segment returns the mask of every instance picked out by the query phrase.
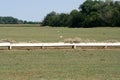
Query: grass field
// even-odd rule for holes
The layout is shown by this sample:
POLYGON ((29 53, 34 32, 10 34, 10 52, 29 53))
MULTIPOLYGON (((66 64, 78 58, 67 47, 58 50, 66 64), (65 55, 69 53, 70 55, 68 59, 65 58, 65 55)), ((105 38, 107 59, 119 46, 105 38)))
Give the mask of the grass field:
MULTIPOLYGON (((55 49, 49 50, 51 49, 41 49, 39 50, 11 50, 12 51, 2 50, 0 52, 0 80, 120 80, 120 50, 92 50, 74 50, 70 49, 66 50, 60 49, 62 50, 55 49)), ((0 39, 7 39, 14 40, 18 42, 38 41, 45 42, 55 42, 64 41, 64 39, 71 38, 78 38, 94 40, 101 42, 108 40, 115 40, 120 41, 120 37, 119 36, 120 32, 120 28, 108 28, 110 27, 104 28, 66 28, 62 27, 60 28, 40 27, 40 25, 28 25, 30 24, 22 25, 11 25, 7 24, 9 25, 0 25, 0 39), (61 39, 60 36, 64 36, 61 39)))
POLYGON ((39 23, 38 25, 31 25, 27 24, 25 25, 0 25, 0 39, 7 39, 14 40, 20 42, 36 41, 45 42, 58 42, 66 40, 64 39, 73 38, 79 38, 92 40, 96 40, 98 42, 103 42, 107 40, 115 40, 120 41, 120 36, 119 38, 120 32, 120 28, 108 28, 110 27, 104 28, 63 28, 65 27, 58 28, 44 27, 40 27, 39 23), (59 37, 62 36, 62 38, 59 37))
POLYGON ((88 51, 72 50, 38 50, 34 51, 0 51, 0 80, 120 80, 120 50, 92 50, 88 51))

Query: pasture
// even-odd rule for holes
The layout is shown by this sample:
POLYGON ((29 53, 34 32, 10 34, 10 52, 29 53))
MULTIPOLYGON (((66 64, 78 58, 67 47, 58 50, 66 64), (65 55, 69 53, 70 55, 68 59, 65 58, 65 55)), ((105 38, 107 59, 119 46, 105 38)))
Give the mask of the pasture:
MULTIPOLYGON (((61 49, 51 49, 53 50, 47 49, 42 49, 38 50, 10 50, 12 51, 6 50, 1 50, 0 53, 0 80, 120 80, 120 51, 119 49, 115 50, 83 50, 61 49)), ((119 36, 120 32, 120 28, 108 28, 110 27, 104 28, 68 28, 60 27, 62 28, 53 27, 55 28, 47 27, 42 27, 39 25, 28 25, 30 24, 22 25, 13 25, 7 24, 9 25, 0 25, 0 40, 9 40, 19 42, 47 42, 60 42, 66 40, 64 39, 73 38, 80 38, 84 39, 95 40, 98 42, 103 42, 107 40, 113 40, 120 41, 120 37, 119 36)))
POLYGON ((58 28, 54 27, 55 28, 47 27, 40 27, 39 23, 38 25, 28 25, 30 24, 22 25, 11 25, 7 24, 9 25, 0 25, 0 40, 3 39, 14 40, 18 42, 27 42, 31 41, 32 43, 32 41, 45 42, 61 42, 65 40, 65 39, 72 38, 80 38, 84 40, 84 39, 95 40, 97 41, 95 42, 104 42, 108 40, 113 40, 120 41, 120 37, 119 36, 120 32, 120 28, 108 28, 110 27, 104 28, 66 28, 62 27, 58 28))
POLYGON ((119 80, 120 78, 120 50, 79 50, 36 50, 34 51, 0 51, 0 80, 119 80))

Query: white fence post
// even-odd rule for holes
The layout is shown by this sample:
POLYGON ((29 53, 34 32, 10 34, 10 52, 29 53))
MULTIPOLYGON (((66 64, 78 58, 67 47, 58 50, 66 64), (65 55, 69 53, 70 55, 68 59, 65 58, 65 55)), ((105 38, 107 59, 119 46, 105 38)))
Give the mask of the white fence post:
POLYGON ((74 49, 78 48, 77 47, 75 44, 71 47, 74 49))
POLYGON ((7 47, 9 48, 7 49, 12 50, 12 46, 11 45, 7 47))

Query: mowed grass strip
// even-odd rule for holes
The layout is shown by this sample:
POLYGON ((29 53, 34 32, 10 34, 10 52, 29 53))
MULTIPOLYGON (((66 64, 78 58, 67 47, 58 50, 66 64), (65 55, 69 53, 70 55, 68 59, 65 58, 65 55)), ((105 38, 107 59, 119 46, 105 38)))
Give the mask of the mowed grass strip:
POLYGON ((90 50, 86 51, 74 50, 37 50, 35 51, 0 51, 0 80, 119 80, 120 78, 120 50, 90 50))
POLYGON ((53 28, 49 27, 41 27, 39 24, 35 25, 28 25, 30 24, 22 25, 12 25, 8 24, 10 25, 0 25, 0 39, 7 39, 14 40, 18 42, 27 42, 31 41, 46 42, 60 42, 66 40, 64 39, 73 38, 71 39, 76 38, 80 38, 84 40, 84 39, 86 40, 87 39, 92 40, 96 40, 96 42, 104 42, 108 40, 113 40, 120 41, 120 37, 119 36, 120 32, 120 28, 108 28, 110 27, 104 28, 72 28, 56 27, 53 28))

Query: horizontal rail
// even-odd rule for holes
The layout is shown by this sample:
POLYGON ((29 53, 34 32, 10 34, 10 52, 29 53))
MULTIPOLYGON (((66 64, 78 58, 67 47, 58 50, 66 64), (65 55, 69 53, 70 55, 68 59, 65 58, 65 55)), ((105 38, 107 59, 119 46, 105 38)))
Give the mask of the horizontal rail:
POLYGON ((0 43, 1 48, 2 47, 6 47, 12 45, 9 43, 0 43))
POLYGON ((120 47, 120 42, 116 43, 0 43, 0 47, 9 47, 9 49, 12 49, 12 47, 63 47, 72 46, 73 48, 80 47, 103 47, 101 46, 108 47, 120 47))
POLYGON ((97 46, 95 47, 100 46, 120 46, 120 43, 81 43, 77 44, 74 45, 78 46, 97 46))

